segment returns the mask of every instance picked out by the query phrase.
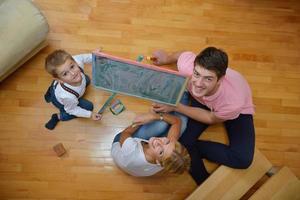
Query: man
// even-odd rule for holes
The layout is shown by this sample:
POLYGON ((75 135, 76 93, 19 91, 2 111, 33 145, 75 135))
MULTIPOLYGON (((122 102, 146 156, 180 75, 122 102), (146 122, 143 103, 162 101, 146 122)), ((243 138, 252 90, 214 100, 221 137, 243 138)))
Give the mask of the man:
POLYGON ((202 160, 204 158, 211 161, 234 168, 243 169, 249 167, 253 159, 255 140, 255 134, 253 120, 254 109, 250 87, 244 78, 236 71, 228 67, 228 57, 226 53, 220 49, 213 47, 208 47, 201 52, 197 56, 191 52, 178 52, 169 54, 164 51, 157 51, 153 53, 154 58, 154 64, 161 65, 177 62, 179 72, 190 77, 187 88, 191 96, 191 105, 186 105, 180 104, 176 107, 160 104, 153 104, 153 110, 157 112, 168 112, 175 111, 183 114, 189 117, 189 121, 186 130, 179 140, 189 151, 192 160, 190 172, 197 184, 201 184, 209 175, 202 160), (202 132, 211 124, 223 123, 229 138, 229 145, 210 141, 198 140, 202 132))

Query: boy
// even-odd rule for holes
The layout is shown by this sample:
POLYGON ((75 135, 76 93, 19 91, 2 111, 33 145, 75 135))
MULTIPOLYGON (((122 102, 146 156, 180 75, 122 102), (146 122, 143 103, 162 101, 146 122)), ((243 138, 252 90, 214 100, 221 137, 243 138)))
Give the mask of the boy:
MULTIPOLYGON (((153 112, 138 116, 134 121, 133 125, 129 126, 115 137, 112 146, 111 153, 115 163, 124 171, 131 175, 139 177, 144 176, 151 176, 161 171, 165 171, 173 173, 180 174, 189 168, 190 162, 189 156, 185 148, 177 142, 181 131, 181 119, 171 114, 158 114, 153 112), (149 135, 149 130, 154 130, 153 127, 160 127, 159 123, 163 123, 163 121, 170 124, 167 137, 152 137, 144 139, 138 137, 138 135, 149 135), (144 124, 155 120, 161 120, 148 124, 144 124)), ((158 128, 155 133, 158 136, 162 136, 165 134, 161 134, 158 128)), ((184 121, 187 122, 186 118, 184 121)))
POLYGON ((48 89, 45 95, 45 100, 48 102, 52 102, 53 105, 59 109, 60 113, 58 114, 53 114, 51 118, 45 125, 46 129, 53 130, 59 121, 67 121, 77 117, 93 118, 91 119, 95 120, 101 120, 101 115, 97 113, 92 112, 93 108, 93 104, 89 101, 82 98, 84 94, 86 88, 90 82, 90 78, 84 74, 83 69, 85 63, 91 63, 92 59, 92 54, 85 54, 77 55, 73 57, 70 54, 63 50, 56 50, 46 57, 45 64, 45 70, 55 78, 51 85, 48 89))

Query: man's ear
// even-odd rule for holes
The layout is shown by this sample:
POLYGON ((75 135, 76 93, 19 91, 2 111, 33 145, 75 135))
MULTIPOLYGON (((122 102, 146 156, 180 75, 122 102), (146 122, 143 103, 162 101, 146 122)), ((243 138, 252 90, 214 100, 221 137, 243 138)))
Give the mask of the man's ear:
POLYGON ((217 82, 218 87, 219 86, 223 80, 225 76, 223 76, 219 78, 217 82))

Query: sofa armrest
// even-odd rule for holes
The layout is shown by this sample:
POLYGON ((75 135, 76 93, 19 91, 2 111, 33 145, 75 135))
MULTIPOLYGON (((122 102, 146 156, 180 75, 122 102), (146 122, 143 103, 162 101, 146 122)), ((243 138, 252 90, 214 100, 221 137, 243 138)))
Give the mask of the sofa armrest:
POLYGON ((21 62, 25 58, 29 59, 27 55, 32 55, 32 52, 36 51, 41 44, 45 44, 46 37, 49 31, 49 27, 46 19, 39 9, 35 6, 31 0, 0 0, 0 68, 0 81, 1 81, 26 61, 21 62))

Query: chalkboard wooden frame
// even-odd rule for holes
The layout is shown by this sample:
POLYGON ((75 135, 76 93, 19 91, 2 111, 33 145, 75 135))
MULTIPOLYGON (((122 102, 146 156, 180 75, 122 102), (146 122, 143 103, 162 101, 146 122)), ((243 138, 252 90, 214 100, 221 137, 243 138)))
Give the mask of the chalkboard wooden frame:
POLYGON ((105 90, 110 92, 123 94, 170 105, 176 105, 179 103, 187 84, 188 78, 175 71, 147 64, 106 54, 101 52, 97 51, 93 52, 92 67, 92 83, 94 87, 105 90))

